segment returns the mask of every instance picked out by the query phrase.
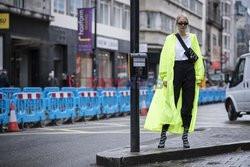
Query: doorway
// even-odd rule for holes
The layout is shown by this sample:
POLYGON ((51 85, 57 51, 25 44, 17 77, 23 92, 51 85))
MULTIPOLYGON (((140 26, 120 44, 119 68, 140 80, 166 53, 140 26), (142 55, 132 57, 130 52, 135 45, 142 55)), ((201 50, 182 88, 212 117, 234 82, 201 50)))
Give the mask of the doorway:
POLYGON ((40 86, 39 83, 39 61, 40 53, 39 44, 27 39, 14 39, 16 38, 12 39, 12 43, 11 48, 12 46, 11 62, 11 66, 9 70, 10 76, 10 82, 13 86, 22 88, 24 87, 33 86, 40 86))

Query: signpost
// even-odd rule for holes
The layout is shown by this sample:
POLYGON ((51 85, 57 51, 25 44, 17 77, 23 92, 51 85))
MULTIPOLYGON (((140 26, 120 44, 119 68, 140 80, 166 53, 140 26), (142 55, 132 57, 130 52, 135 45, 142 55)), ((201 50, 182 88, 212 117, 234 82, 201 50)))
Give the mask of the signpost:
POLYGON ((139 152, 140 150, 140 133, 139 112, 140 114, 139 107, 139 85, 138 81, 141 79, 146 79, 147 77, 147 57, 146 53, 139 53, 139 0, 130 0, 131 11, 131 15, 130 38, 130 49, 129 60, 130 80, 132 84, 130 89, 131 93, 131 107, 130 124, 130 128, 131 152, 139 152))

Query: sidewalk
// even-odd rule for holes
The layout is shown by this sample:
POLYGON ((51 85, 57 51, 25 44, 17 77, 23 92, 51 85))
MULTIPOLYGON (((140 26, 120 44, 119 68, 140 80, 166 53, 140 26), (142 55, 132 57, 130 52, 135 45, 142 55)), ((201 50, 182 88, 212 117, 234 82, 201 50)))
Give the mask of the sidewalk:
MULTIPOLYGON (((154 142, 149 144, 143 145, 141 144, 139 153, 131 153, 129 147, 117 148, 118 149, 108 150, 103 152, 97 153, 96 158, 97 165, 108 166, 108 167, 115 166, 115 167, 128 166, 141 164, 158 162, 172 160, 178 160, 180 159, 196 157, 212 155, 225 153, 243 150, 250 150, 250 137, 249 128, 244 127, 240 128, 216 128, 198 129, 193 133, 189 134, 190 149, 183 149, 182 143, 181 136, 168 137, 166 144, 164 149, 157 149, 158 141, 154 140, 154 142)), ((168 136, 172 134, 167 134, 168 136)))

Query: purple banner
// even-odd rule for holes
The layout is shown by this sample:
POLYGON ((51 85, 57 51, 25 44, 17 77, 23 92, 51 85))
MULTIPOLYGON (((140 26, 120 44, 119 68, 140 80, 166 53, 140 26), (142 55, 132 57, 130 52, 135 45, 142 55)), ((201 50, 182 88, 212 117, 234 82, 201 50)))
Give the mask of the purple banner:
POLYGON ((82 9, 78 9, 78 29, 77 42, 78 40, 77 47, 77 52, 80 53, 92 53, 92 8, 80 8, 82 9))

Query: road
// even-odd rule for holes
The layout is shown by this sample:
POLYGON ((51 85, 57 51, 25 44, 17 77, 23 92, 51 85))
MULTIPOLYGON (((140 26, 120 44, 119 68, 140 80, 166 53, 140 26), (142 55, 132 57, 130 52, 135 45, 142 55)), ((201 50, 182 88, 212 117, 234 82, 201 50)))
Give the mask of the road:
MULTIPOLYGON (((84 123, 76 123, 72 125, 51 126, 43 128, 33 128, 17 133, 8 133, 0 134, 0 166, 61 166, 82 166, 84 167, 95 166, 96 153, 106 150, 130 145, 130 116, 123 117, 113 118, 96 121, 88 121, 84 123)), ((228 127, 237 128, 241 127, 243 128, 250 127, 250 116, 244 116, 235 122, 229 122, 227 116, 224 106, 221 102, 217 104, 213 104, 200 106, 197 118, 196 130, 212 127, 228 127)), ((140 118, 140 125, 141 129, 140 138, 141 144, 150 143, 159 140, 160 134, 144 130, 143 127, 145 116, 140 118)))

